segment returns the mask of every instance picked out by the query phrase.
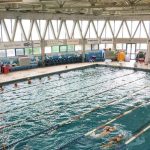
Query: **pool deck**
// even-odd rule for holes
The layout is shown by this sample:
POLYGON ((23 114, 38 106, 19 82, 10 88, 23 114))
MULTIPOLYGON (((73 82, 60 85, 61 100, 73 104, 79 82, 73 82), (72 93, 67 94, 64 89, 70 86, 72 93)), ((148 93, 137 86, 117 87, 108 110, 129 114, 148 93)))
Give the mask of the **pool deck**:
POLYGON ((134 63, 132 62, 121 62, 123 63, 116 62, 112 62, 108 63, 104 62, 95 62, 93 63, 84 63, 72 64, 68 64, 56 66, 46 67, 33 69, 20 71, 12 72, 11 72, 7 74, 0 74, 0 83, 3 84, 12 83, 16 81, 20 81, 26 79, 30 77, 30 78, 34 78, 38 76, 42 76, 47 75, 58 73, 64 72, 76 69, 79 69, 92 66, 94 65, 98 65, 105 66, 125 68, 130 69, 134 69, 146 71, 150 71, 150 65, 138 64, 136 68, 134 68, 134 63), (67 69, 66 67, 67 65, 67 69))

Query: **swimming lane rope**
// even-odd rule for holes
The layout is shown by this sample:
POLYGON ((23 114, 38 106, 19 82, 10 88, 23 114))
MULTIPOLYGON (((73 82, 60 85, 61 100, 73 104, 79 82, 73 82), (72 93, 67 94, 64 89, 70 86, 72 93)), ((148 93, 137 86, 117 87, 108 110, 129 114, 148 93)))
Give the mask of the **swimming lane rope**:
POLYGON ((140 136, 150 129, 150 121, 144 125, 139 129, 138 130, 139 132, 136 131, 135 135, 134 133, 132 137, 128 139, 125 143, 127 145, 133 141, 140 136), (147 126, 147 124, 148 124, 148 125, 147 126))
MULTIPOLYGON (((49 87, 45 89, 45 90, 49 88, 56 88, 61 87, 75 83, 80 82, 85 80, 85 78, 81 79, 77 80, 79 81, 70 82, 62 85, 59 85, 51 87, 47 86, 49 87)), ((109 73, 111 74, 105 73, 107 74, 102 74, 105 75, 110 75, 114 72, 109 73)), ((24 96, 29 95, 27 94, 29 93, 22 95, 24 96)), ((3 102, 10 101, 8 100, 4 100, 3 102)), ((88 77, 90 76, 86 77, 87 79, 91 77, 88 77)), ((43 85, 45 85, 45 86, 49 83, 47 83, 43 85)), ((5 94, 7 92, 1 92, 5 94)), ((95 75, 89 75, 92 76, 97 76, 95 75)), ((16 97, 14 98, 20 98, 18 97, 20 96, 16 97)), ((37 84, 40 85, 42 84, 37 84)), ((23 89, 22 87, 21 89, 23 89)), ((8 91, 7 93, 9 93, 8 91)), ((29 85, 29 87, 30 87, 30 86, 29 85)), ((30 89, 30 91, 31 91, 31 90, 30 89)))
POLYGON ((73 140, 72 140, 64 145, 58 148, 57 150, 61 150, 65 148, 71 144, 75 143, 74 142, 75 140, 75 142, 83 137, 89 136, 96 131, 105 127, 105 126, 110 124, 127 115, 131 113, 135 110, 139 108, 145 104, 145 103, 141 104, 138 104, 132 108, 123 113, 120 114, 115 117, 109 121, 102 125, 88 132, 87 133, 82 135, 78 137, 73 140))
MULTIPOLYGON (((52 131, 56 130, 61 127, 72 122, 71 119, 70 121, 66 121, 56 125, 52 126, 49 128, 33 135, 26 137, 11 144, 6 146, 6 149, 12 148, 12 147, 21 142, 23 142, 27 140, 31 139, 37 136, 44 134, 48 132, 52 132, 52 131)), ((102 125, 91 131, 79 137, 75 141, 82 137, 90 135, 93 131, 94 132, 99 129, 115 121, 120 118, 121 118, 126 115, 130 113, 136 109, 138 109, 141 105, 142 107, 142 104, 138 104, 138 105, 125 112, 121 114, 116 116, 116 117, 111 120, 107 122, 103 125, 102 125)), ((69 143, 67 143, 68 146, 68 144, 72 143, 72 141, 69 143)), ((4 150, 2 149, 0 149, 0 150, 4 150)), ((61 149, 60 147, 59 149, 61 149)))
MULTIPOLYGON (((40 83, 38 84, 31 84, 33 85, 24 86, 20 88, 15 88, 12 90, 11 91, 9 90, 1 92, 1 94, 8 93, 15 91, 19 91, 19 90, 27 88, 37 86, 42 84, 40 83)), ((81 75, 81 77, 86 75, 90 75, 86 77, 93 76, 93 73, 89 72, 91 73, 85 73, 87 74, 73 76, 69 77, 69 79, 72 78, 73 79, 79 76, 80 77, 81 75)), ((55 80, 50 80, 46 82, 42 83, 43 84, 48 84, 53 82, 60 81, 60 79, 68 79, 68 77, 64 78, 60 78, 55 80)), ((94 76, 98 74, 99 76, 99 73, 97 73, 95 74, 94 72, 94 76)), ((112 74, 114 71, 111 71, 112 74)), ((38 77, 37 76, 37 78, 38 78, 38 77)))
MULTIPOLYGON (((82 113, 79 115, 74 116, 67 120, 62 122, 61 125, 66 124, 68 124, 78 120, 93 112, 95 112, 97 110, 101 109, 105 106, 109 105, 121 100, 126 99, 124 98, 129 97, 125 95, 125 97, 124 95, 121 99, 117 100, 119 99, 115 100, 113 100, 102 105, 99 105, 92 109, 86 112, 82 113)), ((11 123, 7 125, 3 126, 0 126, 0 130, 10 127, 17 125, 25 121, 27 121, 31 119, 29 118, 25 119, 24 119, 17 122, 11 123)), ((57 112, 57 110, 51 110, 44 112, 41 114, 36 115, 32 118, 40 117, 44 114, 51 112, 51 114, 55 112, 57 112)), ((142 90, 148 87, 149 86, 145 86, 136 91, 132 93, 132 95, 138 93, 142 90)))
MULTIPOLYGON (((95 85, 99 85, 99 84, 114 80, 116 79, 116 77, 109 80, 100 82, 98 82, 96 83, 85 87, 79 88, 81 89, 76 89, 65 93, 59 94, 55 96, 50 97, 50 98, 34 102, 35 103, 31 103, 29 104, 24 106, 24 105, 20 107, 15 108, 11 110, 8 110, 4 112, 0 112, 0 114, 5 114, 10 112, 14 110, 18 110, 29 106, 34 106, 36 104, 40 103, 44 101, 49 101, 47 100, 51 99, 61 96, 71 93, 84 89, 94 86, 93 87, 97 86, 95 85)), ((96 94, 96 95, 101 94, 105 92, 109 91, 113 89, 121 86, 124 85, 134 82, 137 80, 143 79, 143 77, 139 78, 133 81, 129 82, 128 83, 116 86, 115 87, 101 92, 96 94)), ((126 74, 118 77, 117 80, 119 78, 133 74, 135 73, 128 73, 130 74, 126 74)), ((94 93, 93 96, 95 95, 94 93)), ((90 97, 92 97, 91 95, 90 97)), ((86 98, 88 98, 87 96, 86 98)))

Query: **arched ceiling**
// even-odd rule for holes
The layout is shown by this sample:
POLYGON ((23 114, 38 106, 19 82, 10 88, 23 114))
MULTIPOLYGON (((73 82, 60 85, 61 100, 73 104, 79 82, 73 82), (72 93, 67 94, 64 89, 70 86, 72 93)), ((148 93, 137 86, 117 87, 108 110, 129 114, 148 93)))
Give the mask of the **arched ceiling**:
POLYGON ((73 14, 88 15, 92 15, 96 16, 101 15, 101 16, 114 15, 141 15, 150 15, 150 0, 0 0, 0 11, 7 12, 11 11, 18 12, 24 12, 22 13, 30 12, 41 13, 60 14, 73 14))

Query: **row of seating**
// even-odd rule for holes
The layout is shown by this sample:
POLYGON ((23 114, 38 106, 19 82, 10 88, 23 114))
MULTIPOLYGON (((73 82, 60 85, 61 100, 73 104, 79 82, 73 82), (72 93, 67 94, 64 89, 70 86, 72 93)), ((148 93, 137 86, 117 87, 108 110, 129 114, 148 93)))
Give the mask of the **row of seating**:
MULTIPOLYGON (((36 57, 38 56, 34 56, 30 58, 32 59, 31 60, 30 65, 24 66, 19 66, 18 58, 4 58, 1 60, 0 61, 2 65, 10 65, 10 71, 17 71, 22 70, 31 69, 43 66, 42 57, 40 56, 36 57)), ((80 54, 68 54, 64 55, 59 55, 49 56, 45 56, 45 65, 48 66, 64 64, 77 63, 83 62, 82 61, 82 55, 80 54)), ((102 50, 95 52, 89 52, 85 54, 85 61, 88 62, 92 60, 90 59, 94 59, 94 61, 103 61, 105 60, 104 51, 102 50)))
POLYGON ((66 64, 75 63, 82 62, 82 56, 81 55, 77 55, 74 54, 70 55, 65 55, 57 56, 59 55, 51 56, 46 56, 45 63, 46 66, 57 65, 62 64, 66 64))
POLYGON ((33 65, 25 66, 17 66, 11 67, 10 71, 12 72, 15 71, 25 70, 30 69, 37 68, 39 66, 36 64, 31 64, 33 65))
POLYGON ((105 61, 105 54, 104 50, 98 50, 100 51, 93 52, 89 52, 85 54, 85 60, 86 62, 97 61, 105 61))

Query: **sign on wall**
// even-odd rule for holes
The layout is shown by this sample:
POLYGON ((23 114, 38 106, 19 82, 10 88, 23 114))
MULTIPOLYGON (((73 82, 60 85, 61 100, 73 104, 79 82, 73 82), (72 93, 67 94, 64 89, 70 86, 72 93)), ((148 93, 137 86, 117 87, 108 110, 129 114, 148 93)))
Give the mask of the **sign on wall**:
POLYGON ((113 39, 109 38, 107 39, 101 39, 101 44, 112 44, 113 43, 113 39))
POLYGON ((99 44, 99 39, 87 39, 87 44, 99 44))
POLYGON ((35 47, 41 47, 41 41, 33 41, 33 47, 37 48, 35 47))
POLYGON ((33 43, 30 41, 26 41, 28 42, 8 42, 0 43, 0 49, 8 49, 17 48, 21 48, 32 47, 33 43))
POLYGON ((80 44, 80 40, 78 39, 68 39, 67 41, 67 45, 79 45, 80 44))
POLYGON ((63 40, 50 40, 46 42, 46 46, 51 46, 60 45, 64 45, 65 41, 63 40))

